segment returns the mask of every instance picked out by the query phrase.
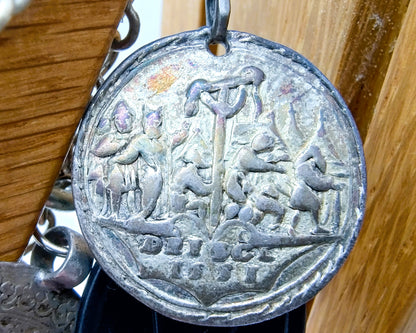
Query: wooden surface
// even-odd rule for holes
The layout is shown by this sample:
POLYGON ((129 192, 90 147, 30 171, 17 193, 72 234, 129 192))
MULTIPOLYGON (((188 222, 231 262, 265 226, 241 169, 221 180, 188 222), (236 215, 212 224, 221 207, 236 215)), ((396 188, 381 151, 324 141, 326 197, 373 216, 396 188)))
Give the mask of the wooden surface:
POLYGON ((72 136, 87 103, 98 73, 114 35, 117 26, 126 5, 126 0, 91 1, 33 0, 28 8, 13 18, 6 28, 0 32, 0 260, 15 260, 19 257, 32 233, 41 209, 49 194, 53 183, 58 173, 72 136))
MULTIPOLYGON (((355 247, 345 265, 330 284, 316 297, 308 321, 307 332, 416 332, 416 240, 414 219, 416 210, 413 206, 416 198, 415 158, 416 154, 413 144, 416 139, 415 104, 416 70, 415 61, 416 15, 415 0, 383 1, 345 0, 294 0, 290 1, 276 0, 233 1, 229 28, 249 32, 286 45, 301 53, 313 62, 338 88, 352 111, 365 143, 365 151, 368 167, 368 207, 363 229, 355 247)), ((165 2, 162 33, 166 35, 199 27, 204 22, 203 1, 171 0, 165 2)))
POLYGON ((346 264, 335 278, 316 299, 310 316, 308 332, 416 332, 416 310, 416 206, 416 147, 416 109, 416 43, 416 1, 412 0, 399 35, 383 86, 374 113, 365 144, 368 172, 368 196, 365 222, 355 248, 346 264))

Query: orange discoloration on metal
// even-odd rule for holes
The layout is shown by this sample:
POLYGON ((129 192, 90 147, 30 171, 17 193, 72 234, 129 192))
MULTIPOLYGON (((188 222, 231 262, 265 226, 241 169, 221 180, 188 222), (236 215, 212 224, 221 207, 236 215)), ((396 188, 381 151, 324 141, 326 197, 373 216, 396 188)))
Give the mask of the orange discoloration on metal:
POLYGON ((162 68, 161 72, 151 76, 147 83, 148 88, 158 94, 168 90, 177 79, 177 77, 176 73, 178 69, 177 66, 171 65, 166 67, 162 68))

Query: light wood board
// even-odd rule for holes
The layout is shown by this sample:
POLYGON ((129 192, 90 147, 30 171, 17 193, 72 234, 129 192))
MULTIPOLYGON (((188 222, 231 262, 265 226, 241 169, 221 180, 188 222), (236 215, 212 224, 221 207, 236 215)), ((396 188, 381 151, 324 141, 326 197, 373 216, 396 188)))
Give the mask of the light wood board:
POLYGON ((114 36, 116 28, 125 8, 126 0, 90 1, 75 1, 33 0, 27 9, 13 18, 4 30, 0 32, 0 260, 15 260, 20 256, 33 232, 40 212, 50 192, 67 150, 72 136, 88 101, 102 63, 114 36))
POLYGON ((355 248, 341 271, 316 299, 308 323, 308 332, 416 332, 416 254, 416 205, 416 147, 416 114, 415 110, 416 96, 416 46, 414 42, 416 34, 416 1, 412 0, 399 35, 383 86, 376 106, 365 144, 368 172, 368 196, 365 222, 355 248))

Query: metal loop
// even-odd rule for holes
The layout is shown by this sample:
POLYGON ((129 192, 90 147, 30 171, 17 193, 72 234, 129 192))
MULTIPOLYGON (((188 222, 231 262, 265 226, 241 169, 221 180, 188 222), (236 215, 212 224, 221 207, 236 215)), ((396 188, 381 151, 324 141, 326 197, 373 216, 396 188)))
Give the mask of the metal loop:
POLYGON ((129 21, 129 30, 125 38, 120 40, 116 38, 113 41, 111 48, 116 51, 124 50, 132 46, 137 39, 140 29, 140 21, 139 17, 137 13, 134 9, 132 5, 132 0, 127 5, 125 11, 125 15, 129 21))
POLYGON ((44 208, 41 215, 40 216, 37 223, 38 226, 44 226, 46 223, 47 221, 47 225, 46 229, 49 229, 55 226, 56 224, 56 219, 54 214, 52 210, 47 207, 44 207, 44 208))
POLYGON ((35 239, 36 244, 39 246, 44 247, 42 248, 51 254, 62 257, 64 257, 68 254, 68 250, 66 247, 62 247, 58 246, 51 242, 45 237, 42 234, 36 226, 36 228, 33 235, 35 239))
POLYGON ((219 42, 224 43, 226 42, 226 36, 230 13, 230 0, 205 0, 206 16, 206 23, 208 27, 210 27, 211 32, 210 37, 210 43, 215 43, 219 42))
POLYGON ((93 261, 92 256, 86 243, 82 236, 74 231, 66 227, 59 226, 50 229, 45 233, 45 237, 52 243, 60 247, 68 246, 68 252, 62 265, 57 270, 53 270, 53 264, 56 256, 50 253, 40 246, 35 246, 32 252, 31 260, 31 264, 41 269, 35 278, 37 282, 48 289, 58 291, 62 289, 71 289, 83 281, 89 273, 93 261))
MULTIPOLYGON (((52 210, 46 207, 44 207, 42 214, 39 219, 33 235, 36 245, 43 247, 43 249, 50 253, 61 257, 65 257, 68 253, 68 249, 65 247, 60 247, 49 241, 39 229, 39 226, 43 226, 47 221, 46 231, 56 226, 56 219, 54 214, 52 210)), ((30 250, 33 250, 34 244, 30 250)))
POLYGON ((35 228, 33 235, 34 242, 30 242, 24 251, 22 258, 26 255, 31 252, 36 245, 44 248, 44 250, 61 257, 65 257, 68 253, 68 249, 64 247, 60 247, 52 243, 44 237, 43 233, 39 230, 39 226, 45 226, 46 230, 55 227, 56 223, 56 218, 52 211, 45 206, 41 215, 38 220, 38 222, 35 228))

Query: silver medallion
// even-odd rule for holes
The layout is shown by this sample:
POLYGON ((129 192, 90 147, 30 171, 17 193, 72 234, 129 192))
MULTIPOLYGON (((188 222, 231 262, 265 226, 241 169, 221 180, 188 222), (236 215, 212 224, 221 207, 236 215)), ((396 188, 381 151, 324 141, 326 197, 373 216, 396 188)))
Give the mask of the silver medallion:
POLYGON ((82 230, 97 260, 114 280, 143 303, 169 317, 198 325, 227 326, 252 324, 278 316, 308 301, 331 279, 344 261, 357 236, 363 215, 365 196, 365 167, 361 143, 353 120, 343 100, 324 76, 302 56, 283 46, 246 33, 227 31, 227 54, 218 57, 209 53, 210 29, 203 28, 158 40, 136 52, 109 78, 90 105, 81 126, 74 156, 73 181, 75 203, 82 230))

